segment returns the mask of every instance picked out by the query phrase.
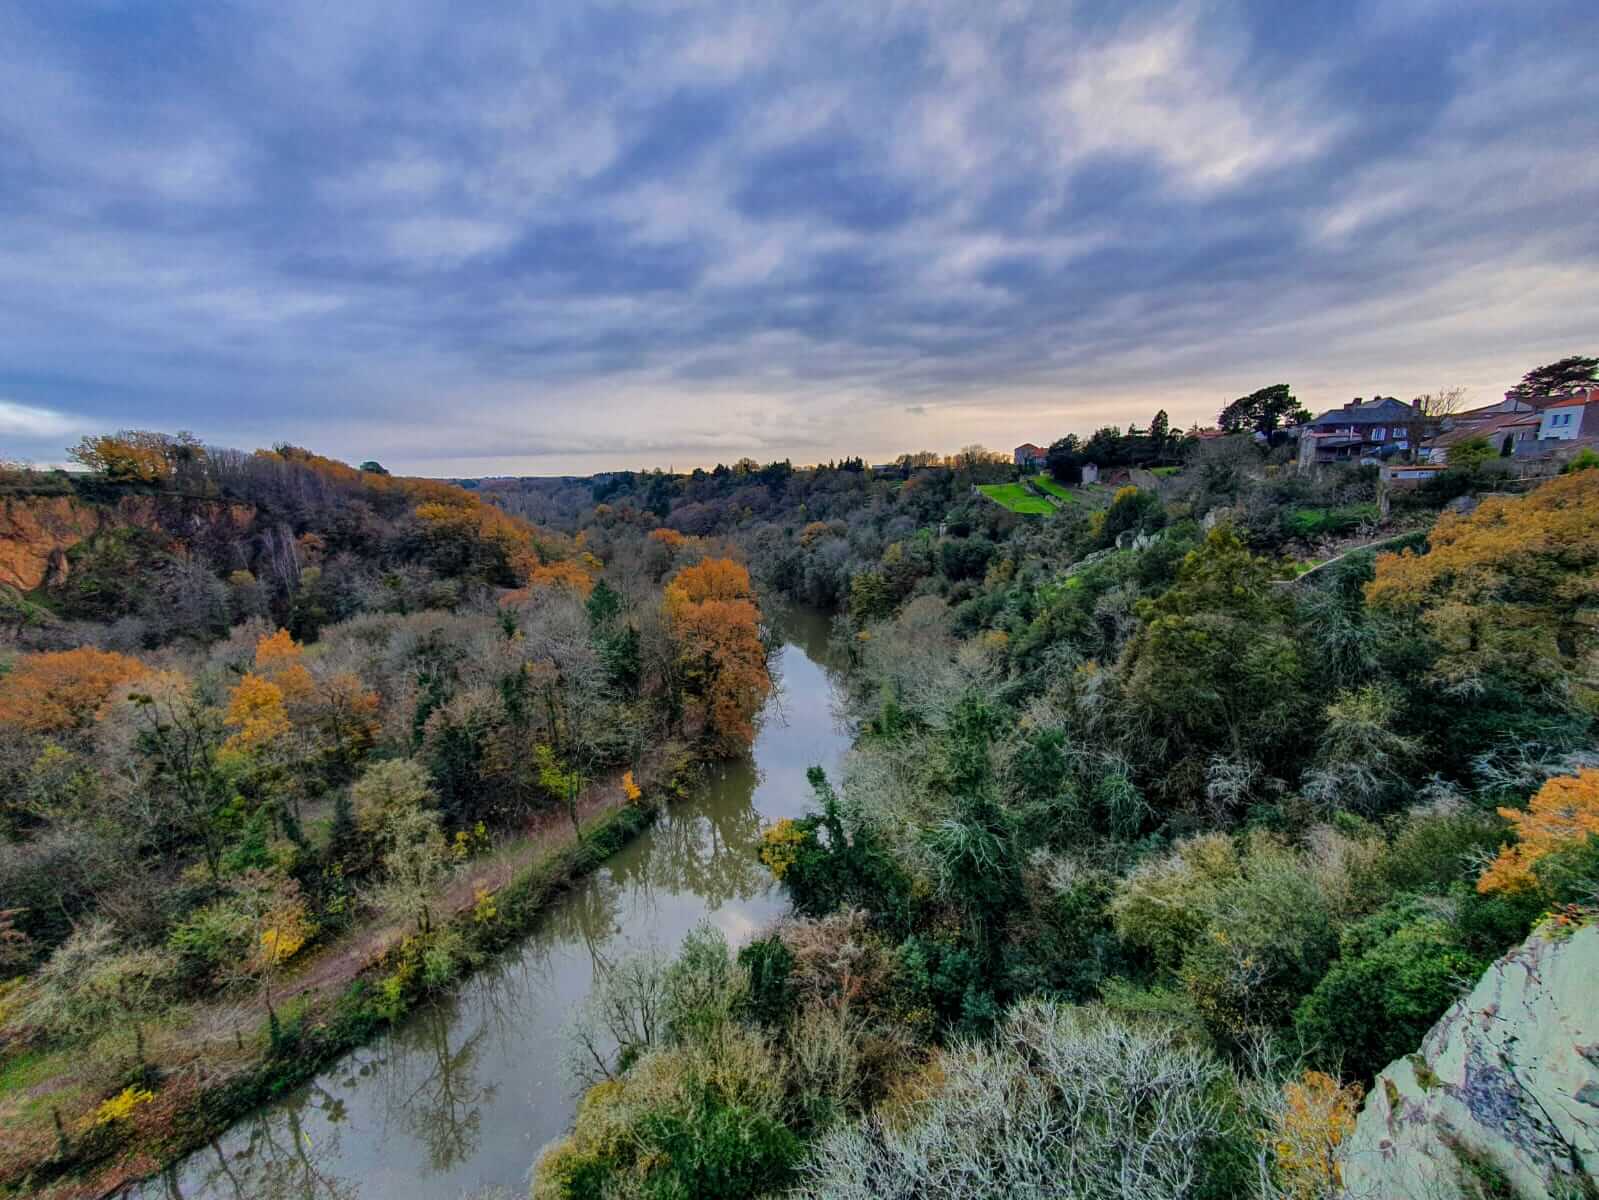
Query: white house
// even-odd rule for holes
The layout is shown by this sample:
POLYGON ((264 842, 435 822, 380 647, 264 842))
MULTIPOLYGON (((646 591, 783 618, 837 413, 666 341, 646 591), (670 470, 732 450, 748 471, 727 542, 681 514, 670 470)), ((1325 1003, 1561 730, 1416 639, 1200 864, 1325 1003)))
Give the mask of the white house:
POLYGON ((1082 469, 1081 481, 1084 485, 1097 483, 1099 475, 1099 469, 1097 465, 1091 462, 1083 464, 1082 469))
POLYGON ((1599 401, 1599 394, 1592 392, 1582 392, 1554 402, 1543 408, 1537 436, 1539 440, 1573 440, 1582 435, 1585 411, 1590 402, 1599 401))

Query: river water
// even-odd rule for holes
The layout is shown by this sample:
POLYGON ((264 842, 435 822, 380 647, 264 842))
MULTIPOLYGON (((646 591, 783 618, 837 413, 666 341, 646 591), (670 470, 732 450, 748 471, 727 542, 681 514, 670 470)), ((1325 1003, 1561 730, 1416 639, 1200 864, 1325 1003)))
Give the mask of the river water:
POLYGON ((783 912, 786 904, 755 856, 761 828, 777 818, 800 815, 810 804, 807 767, 836 768, 850 741, 835 717, 835 683, 827 664, 827 618, 804 611, 783 613, 777 687, 764 712, 750 757, 713 768, 693 798, 672 804, 653 827, 553 904, 517 952, 474 975, 451 997, 424 1007, 386 1037, 348 1056, 322 1075, 132 1192, 139 1200, 241 1198, 252 1200, 456 1199, 484 1195, 526 1196, 529 1167, 542 1145, 568 1130, 578 1094, 566 1031, 599 970, 652 946, 670 954, 697 923, 708 919, 736 946, 783 912))

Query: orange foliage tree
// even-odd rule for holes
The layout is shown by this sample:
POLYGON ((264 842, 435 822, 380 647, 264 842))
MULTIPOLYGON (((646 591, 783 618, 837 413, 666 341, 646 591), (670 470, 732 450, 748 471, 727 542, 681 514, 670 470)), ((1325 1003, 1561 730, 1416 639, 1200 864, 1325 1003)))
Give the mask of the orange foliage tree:
POLYGON ((1533 797, 1527 811, 1500 807, 1499 814, 1512 823, 1517 837, 1517 844, 1504 847, 1478 880, 1478 892, 1515 891, 1535 886, 1534 866, 1547 855, 1585 840, 1590 835, 1599 836, 1599 769, 1584 769, 1576 775, 1550 778, 1533 797))
POLYGON ((680 646, 680 659, 688 689, 706 704, 708 731, 728 749, 746 745, 753 739, 753 718, 770 691, 771 683, 759 630, 759 615, 748 570, 731 559, 707 559, 679 571, 665 590, 664 606, 669 623, 680 646))
POLYGON ((1599 471, 1582 471, 1550 480, 1524 498, 1489 496, 1470 516, 1444 513, 1430 534, 1428 553, 1380 554, 1365 596, 1374 607, 1419 615, 1442 649, 1437 669, 1444 683, 1468 688, 1485 676, 1515 679, 1526 684, 1570 688, 1591 707, 1596 699, 1591 681, 1599 664, 1599 623, 1594 620, 1599 581, 1599 471))
POLYGON ((73 650, 25 655, 17 661, 11 672, 0 679, 0 723, 13 724, 31 732, 57 732, 77 728, 90 721, 115 688, 146 675, 149 669, 136 658, 85 646, 73 650))

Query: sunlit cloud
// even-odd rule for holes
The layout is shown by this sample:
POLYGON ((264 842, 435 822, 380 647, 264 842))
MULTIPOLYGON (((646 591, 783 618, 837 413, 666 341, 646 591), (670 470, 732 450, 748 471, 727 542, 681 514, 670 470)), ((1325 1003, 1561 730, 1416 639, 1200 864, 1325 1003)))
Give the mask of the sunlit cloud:
POLYGON ((9 6, 0 11, 0 179, 0 396, 6 453, 53 460, 69 435, 138 422, 250 447, 285 440, 410 471, 544 473, 780 456, 808 460, 984 442, 1001 448, 1167 411, 1176 425, 1209 420, 1231 396, 1286 378, 1313 409, 1361 395, 1461 385, 1488 399, 1541 360, 1597 349, 1599 78, 1587 60, 1599 20, 1592 4, 1556 0, 1533 13, 1426 3, 1260 9, 1036 3, 752 7, 629 2, 601 11, 466 12, 443 1, 251 2, 235 6, 9 6))

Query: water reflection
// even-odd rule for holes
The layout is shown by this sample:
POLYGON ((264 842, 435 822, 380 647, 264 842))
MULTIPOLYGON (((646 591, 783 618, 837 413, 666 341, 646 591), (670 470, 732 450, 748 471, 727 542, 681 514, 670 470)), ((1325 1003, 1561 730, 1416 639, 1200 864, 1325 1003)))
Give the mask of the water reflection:
POLYGON ((750 761, 724 764, 709 773, 693 799, 674 806, 653 828, 557 902, 517 952, 478 973, 457 994, 420 1011, 385 1039, 342 1060, 314 1082, 230 1130, 224 1137, 134 1193, 142 1200, 264 1197, 273 1200, 374 1200, 380 1196, 454 1199, 495 1186, 525 1195, 527 1169, 539 1147, 568 1127, 577 1090, 565 1030, 598 975, 630 954, 654 947, 670 953, 698 920, 709 919, 737 942, 781 913, 782 903, 755 854, 763 823, 801 813, 810 800, 804 769, 817 763, 833 768, 849 743, 834 716, 835 692, 825 669, 829 632, 824 618, 800 612, 783 617, 778 691, 765 714, 750 761))

